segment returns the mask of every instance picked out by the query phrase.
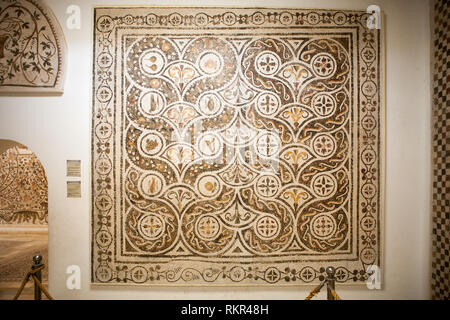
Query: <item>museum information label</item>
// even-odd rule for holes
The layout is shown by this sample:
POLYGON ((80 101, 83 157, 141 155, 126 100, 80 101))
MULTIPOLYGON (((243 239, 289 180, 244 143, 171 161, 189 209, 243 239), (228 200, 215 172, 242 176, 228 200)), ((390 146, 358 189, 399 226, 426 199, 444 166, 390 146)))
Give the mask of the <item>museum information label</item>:
POLYGON ((67 160, 67 177, 81 177, 81 160, 67 160))
POLYGON ((81 198, 81 182, 79 181, 67 181, 67 198, 81 198))

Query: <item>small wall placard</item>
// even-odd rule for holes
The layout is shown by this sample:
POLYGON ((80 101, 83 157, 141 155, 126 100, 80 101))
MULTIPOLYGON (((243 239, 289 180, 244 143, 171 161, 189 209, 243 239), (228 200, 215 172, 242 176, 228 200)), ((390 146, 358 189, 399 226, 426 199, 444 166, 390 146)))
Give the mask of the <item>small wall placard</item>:
POLYGON ((67 181, 67 198, 81 198, 81 181, 67 181))
POLYGON ((81 177, 81 160, 67 160, 67 177, 81 177))

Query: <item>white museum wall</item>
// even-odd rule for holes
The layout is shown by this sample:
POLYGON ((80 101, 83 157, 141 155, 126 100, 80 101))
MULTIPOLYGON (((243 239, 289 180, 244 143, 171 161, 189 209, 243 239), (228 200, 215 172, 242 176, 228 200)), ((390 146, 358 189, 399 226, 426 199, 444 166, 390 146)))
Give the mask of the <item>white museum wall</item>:
MULTIPOLYGON (((425 0, 288 0, 268 1, 240 0, 188 1, 78 0, 45 0, 60 21, 68 46, 68 65, 64 96, 48 97, 0 97, 0 139, 11 139, 26 145, 38 156, 46 170, 49 190, 49 292, 57 299, 304 299, 312 287, 193 287, 151 287, 113 286, 91 287, 89 283, 90 245, 89 225, 90 205, 90 149, 92 54, 92 5, 158 4, 179 5, 263 6, 347 9, 365 10, 369 4, 378 4, 384 12, 386 20, 386 136, 385 259, 384 284, 382 290, 369 290, 364 287, 338 286, 338 292, 343 299, 429 299, 429 233, 430 199, 429 195, 430 179, 430 35, 429 2, 425 0), (82 159, 82 199, 66 199, 66 159, 82 159), (66 25, 66 8, 74 3, 81 8, 81 30, 69 30, 66 25), (66 285, 66 268, 71 265, 81 266, 81 290, 67 290, 66 285)), ((325 297, 322 293, 318 299, 325 297)))

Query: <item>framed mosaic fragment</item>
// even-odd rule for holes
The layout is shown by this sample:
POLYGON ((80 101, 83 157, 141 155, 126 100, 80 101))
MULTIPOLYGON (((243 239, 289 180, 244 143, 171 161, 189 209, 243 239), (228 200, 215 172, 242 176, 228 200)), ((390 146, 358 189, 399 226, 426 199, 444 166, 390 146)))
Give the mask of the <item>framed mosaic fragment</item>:
POLYGON ((98 7, 94 11, 92 157, 91 282, 95 284, 196 285, 292 285, 317 283, 325 276, 325 267, 334 266, 340 283, 363 283, 368 277, 367 266, 382 266, 383 150, 383 126, 382 39, 380 30, 367 28, 367 12, 351 11, 254 8, 136 7, 98 7))
POLYGON ((66 45, 64 35, 57 19, 50 8, 41 0, 0 0, 0 94, 47 93, 59 94, 63 93, 66 62, 66 45))

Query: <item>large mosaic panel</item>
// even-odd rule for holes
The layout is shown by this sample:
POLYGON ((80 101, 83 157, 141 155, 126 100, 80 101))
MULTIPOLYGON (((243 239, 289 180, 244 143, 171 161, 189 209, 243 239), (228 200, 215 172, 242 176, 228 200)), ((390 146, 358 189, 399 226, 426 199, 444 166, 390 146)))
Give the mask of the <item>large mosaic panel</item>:
POLYGON ((363 283, 368 277, 367 266, 382 264, 383 136, 381 31, 367 28, 368 13, 330 10, 151 7, 95 8, 92 143, 92 224, 91 279, 93 283, 117 283, 171 285, 280 285, 316 283, 322 279, 328 266, 336 267, 338 280, 343 283, 363 283))

